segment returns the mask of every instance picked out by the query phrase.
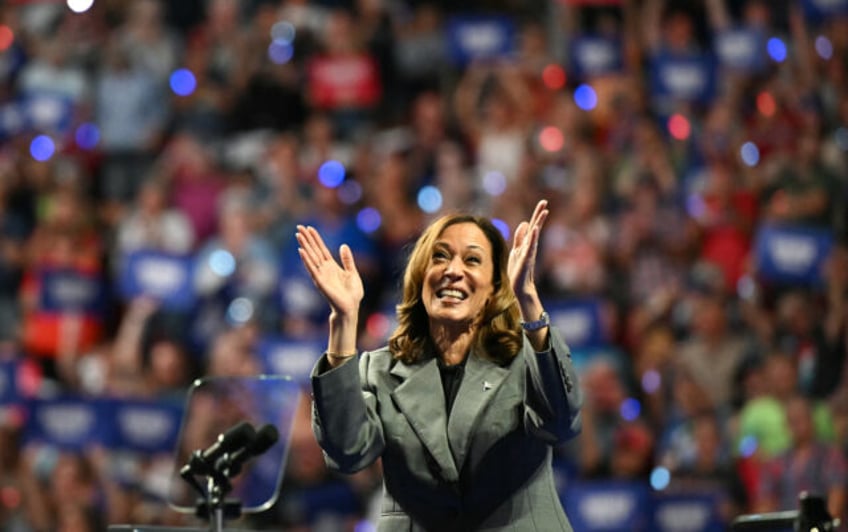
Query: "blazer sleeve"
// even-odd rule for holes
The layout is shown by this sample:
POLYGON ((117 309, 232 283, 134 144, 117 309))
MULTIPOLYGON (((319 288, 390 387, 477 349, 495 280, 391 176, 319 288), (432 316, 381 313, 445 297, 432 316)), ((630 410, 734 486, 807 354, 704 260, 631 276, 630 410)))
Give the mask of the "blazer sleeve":
POLYGON ((368 367, 371 360, 369 352, 361 356, 358 366, 353 360, 331 369, 322 355, 313 370, 311 378, 313 392, 312 427, 318 442, 324 452, 325 461, 330 469, 346 473, 356 472, 372 464, 381 455, 384 448, 384 439, 381 422, 376 413, 376 394, 367 381, 368 367))
POLYGON ((582 422, 580 411, 583 401, 583 397, 571 357, 570 350, 555 329, 550 327, 548 349, 541 352, 535 352, 525 337, 522 355, 526 362, 525 385, 525 428, 531 433, 552 444, 561 444, 579 434, 582 422))

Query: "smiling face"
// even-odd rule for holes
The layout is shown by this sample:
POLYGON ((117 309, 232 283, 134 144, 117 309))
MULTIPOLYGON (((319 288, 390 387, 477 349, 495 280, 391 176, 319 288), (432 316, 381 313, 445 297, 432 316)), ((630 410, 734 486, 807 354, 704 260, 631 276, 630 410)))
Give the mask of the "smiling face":
POLYGON ((475 223, 464 222, 447 226, 433 244, 431 256, 424 274, 421 297, 422 301, 430 320, 431 329, 435 326, 475 326, 483 313, 488 300, 494 294, 494 264, 492 246, 485 234, 475 223))

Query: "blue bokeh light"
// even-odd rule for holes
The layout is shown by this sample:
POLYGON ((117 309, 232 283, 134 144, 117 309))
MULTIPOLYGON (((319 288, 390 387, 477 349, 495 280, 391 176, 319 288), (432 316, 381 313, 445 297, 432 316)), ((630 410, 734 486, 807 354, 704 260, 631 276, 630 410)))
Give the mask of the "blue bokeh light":
POLYGON ((379 229, 382 223, 382 219, 380 214, 375 208, 367 207, 359 211, 356 218, 358 227, 363 231, 367 233, 371 233, 379 229))
POLYGON ((787 57, 787 47, 783 40, 777 37, 773 37, 768 40, 767 49, 769 55, 775 62, 783 62, 787 57))
POLYGON ((279 65, 284 64, 290 61, 294 54, 294 46, 289 42, 275 41, 271 42, 268 48, 268 57, 273 63, 279 65))
POLYGON ((740 440, 738 447, 739 453, 742 457, 749 458, 754 455, 758 448, 758 441, 756 437, 752 435, 747 435, 740 440))
POLYGON ((597 105, 598 101, 597 94, 591 85, 586 84, 582 84, 576 88, 574 92, 574 100, 577 106, 584 111, 588 111, 594 109, 597 105))
POLYGON ((244 324, 251 320, 254 314, 254 305, 250 300, 244 297, 240 297, 233 300, 229 305, 227 311, 227 317, 231 323, 238 324, 244 324))
POLYGON ((498 229, 503 236, 505 240, 509 242, 510 236, 511 231, 509 226, 503 219, 494 218, 490 221, 492 221, 493 225, 498 229))
POLYGON ((661 491, 665 489, 669 486, 671 478, 670 472, 666 467, 658 466, 653 469, 650 475, 650 483, 652 488, 656 491, 661 491))
POLYGON ((41 135, 34 137, 30 144, 30 153, 35 160, 43 162, 49 160, 55 153, 56 149, 54 141, 48 135, 41 135))
POLYGON ((236 263, 234 256, 229 252, 220 248, 211 253, 208 260, 209 267, 212 271, 212 272, 221 277, 227 277, 235 273, 236 263))
POLYGON ((291 43, 294 41, 296 34, 296 29, 292 23, 287 21, 277 21, 272 27, 270 32, 272 40, 275 42, 284 43, 291 43))
POLYGON ((94 149, 99 142, 100 138, 100 132, 98 127, 91 123, 82 123, 76 130, 75 135, 75 139, 78 146, 83 149, 88 150, 94 149))
POLYGON ((341 162, 334 160, 327 160, 318 168, 318 178, 322 185, 328 188, 336 188, 342 184, 345 178, 345 167, 341 162))
POLYGON ((197 85, 196 76, 188 69, 183 68, 173 71, 170 77, 170 87, 174 93, 180 96, 187 96, 191 94, 195 91, 197 85))
POLYGON ((750 167, 754 167, 759 163, 760 159, 760 154, 759 150, 756 145, 752 142, 749 141, 744 143, 740 150, 740 155, 744 164, 750 167))
POLYGON ((633 421, 637 419, 641 412, 641 404, 636 398, 627 398, 620 404, 620 414, 623 419, 629 421, 633 421))
POLYGON ((420 209, 427 213, 431 214, 437 212, 442 206, 443 200, 441 192, 437 187, 428 185, 421 188, 418 193, 417 198, 417 202, 420 209))

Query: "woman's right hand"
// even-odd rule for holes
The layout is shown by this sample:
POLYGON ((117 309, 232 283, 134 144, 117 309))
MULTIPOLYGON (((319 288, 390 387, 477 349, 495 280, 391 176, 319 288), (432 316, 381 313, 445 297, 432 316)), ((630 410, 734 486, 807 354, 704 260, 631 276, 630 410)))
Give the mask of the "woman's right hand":
POLYGON ((304 265, 311 277, 314 284, 327 300, 333 313, 339 317, 356 317, 361 302, 364 296, 364 290, 362 281, 355 264, 352 252, 346 244, 341 245, 339 252, 341 265, 335 260, 315 227, 298 225, 296 235, 299 246, 298 252, 304 265))

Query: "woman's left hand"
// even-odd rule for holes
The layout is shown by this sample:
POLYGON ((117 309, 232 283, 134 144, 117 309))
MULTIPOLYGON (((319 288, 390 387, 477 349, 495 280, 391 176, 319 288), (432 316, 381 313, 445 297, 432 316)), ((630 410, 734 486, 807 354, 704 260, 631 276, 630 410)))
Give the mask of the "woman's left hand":
POLYGON ((529 221, 522 221, 515 230, 512 250, 510 251, 507 269, 511 284, 516 295, 520 302, 537 297, 534 274, 539 237, 543 225, 549 213, 547 200, 542 199, 538 202, 529 221))

